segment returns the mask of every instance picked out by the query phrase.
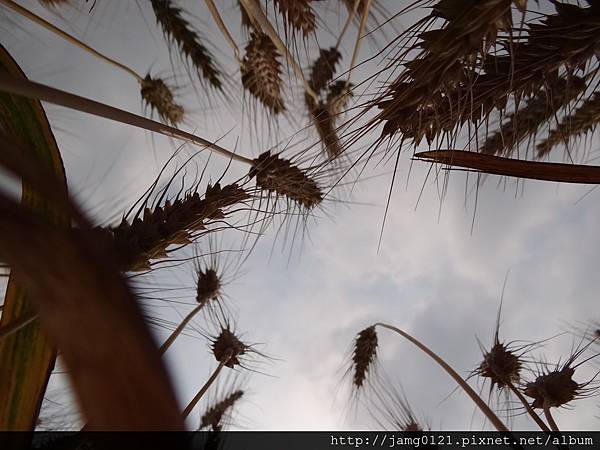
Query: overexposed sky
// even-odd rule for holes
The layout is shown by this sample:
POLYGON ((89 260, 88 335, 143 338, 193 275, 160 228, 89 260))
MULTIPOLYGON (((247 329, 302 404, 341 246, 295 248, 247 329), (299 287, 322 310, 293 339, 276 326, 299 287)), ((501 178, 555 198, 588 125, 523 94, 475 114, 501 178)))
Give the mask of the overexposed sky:
MULTIPOLYGON (((584 187, 486 177, 475 196, 475 177, 453 172, 444 201, 426 163, 411 163, 409 152, 402 156, 381 246, 377 249, 391 177, 391 166, 369 165, 351 194, 348 187, 337 194, 341 202, 330 202, 310 219, 301 250, 282 245, 275 226, 264 236, 226 292, 236 326, 247 341, 272 358, 249 362, 255 372, 239 374, 247 393, 234 415, 232 429, 282 430, 369 429, 377 425, 361 406, 352 409, 348 401, 349 380, 342 377, 356 332, 379 320, 401 327, 423 341, 465 376, 482 360, 477 340, 489 346, 506 276, 501 334, 507 340, 538 341, 597 319, 597 297, 600 287, 596 259, 600 247, 598 192, 584 187)), ((176 54, 172 56, 176 78, 161 34, 146 1, 100 0, 90 15, 85 3, 53 13, 30 0, 20 2, 102 51, 146 74, 149 69, 181 87, 179 93, 191 113, 184 128, 252 157, 307 125, 298 85, 288 88, 290 118, 271 131, 247 109, 240 113, 237 95, 223 108, 221 98, 206 99, 201 91, 196 94, 176 54)), ((118 124, 51 105, 46 108, 64 158, 71 192, 99 223, 116 222, 153 180, 176 146, 175 142, 118 124)), ((1 8, 0 38, 31 79, 137 113, 144 112, 134 79, 1 8)), ((400 382, 417 415, 436 429, 489 429, 470 401, 435 364, 398 337, 380 331, 379 363, 395 384, 400 382)), ((166 356, 182 407, 193 397, 216 364, 200 331, 215 332, 198 318, 187 336, 182 336, 166 356)), ((233 84, 240 79, 233 58, 201 2, 180 1, 193 15, 191 20, 213 44, 233 84)), ((574 410, 557 411, 555 419, 563 429, 595 429, 599 422, 596 400, 577 400, 574 410)), ((194 287, 191 264, 158 272, 138 282, 147 286, 194 287)), ((61 373, 54 376, 42 419, 51 425, 68 409, 54 403, 67 404, 61 373)), ((564 335, 551 340, 531 356, 554 362, 567 356, 578 338, 564 335)), ((320 18, 332 35, 323 32, 321 46, 332 45, 345 17, 329 2, 331 11, 320 18)), ((150 314, 173 322, 188 312, 191 306, 155 301, 150 314)), ((222 1, 225 19, 236 36, 240 36, 235 1, 222 1)), ((229 233, 217 244, 233 249, 240 245, 241 233, 229 233)), ((210 160, 210 179, 217 180, 228 161, 210 160)), ((362 46, 361 60, 371 57, 384 36, 362 46)), ((576 372, 577 382, 592 376, 598 368, 591 363, 576 372)), ((378 71, 377 58, 358 69, 357 78, 378 71)), ((192 303, 192 289, 180 293, 153 293, 192 303)), ((244 174, 248 168, 233 163, 226 177, 231 181, 244 174)), ((357 32, 355 28, 348 32, 344 57, 346 64, 357 32)), ((513 418, 516 429, 533 428, 524 417, 513 418)), ((399 10, 399 1, 381 2, 392 12, 399 10)), ((316 137, 305 133, 296 137, 302 145, 316 137)), ((190 428, 197 425, 200 406, 189 419, 190 428)), ((314 56, 318 44, 309 39, 307 50, 314 56)), ((223 255, 222 261, 236 262, 236 254, 223 255)), ((590 142, 592 159, 599 141, 590 142)), ((167 330, 158 330, 160 340, 166 338, 167 330)), ((207 158, 197 160, 201 168, 207 158)))

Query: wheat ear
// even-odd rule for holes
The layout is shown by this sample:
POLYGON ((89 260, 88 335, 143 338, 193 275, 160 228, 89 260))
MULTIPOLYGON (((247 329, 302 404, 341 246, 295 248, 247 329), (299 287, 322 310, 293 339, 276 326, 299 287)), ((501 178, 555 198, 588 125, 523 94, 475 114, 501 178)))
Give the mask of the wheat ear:
POLYGON ((176 45, 183 57, 188 59, 195 68, 200 76, 207 81, 211 87, 220 90, 222 89, 222 83, 220 78, 220 74, 213 57, 205 45, 203 45, 197 32, 191 28, 190 24, 182 15, 182 9, 174 5, 171 0, 150 0, 157 22, 161 27, 164 34, 168 42, 176 45))
POLYGON ((257 0, 240 0, 241 4, 248 15, 254 22, 260 26, 263 32, 267 34, 275 45, 284 56, 298 77, 302 80, 306 92, 318 103, 318 96, 309 85, 300 66, 296 61, 291 53, 281 39, 273 26, 264 12, 260 4, 257 0))
POLYGON ((548 138, 537 146, 537 157, 540 158, 549 153, 553 147, 563 143, 567 143, 576 136, 581 135, 593 130, 600 122, 600 92, 596 92, 571 114, 563 118, 557 128, 550 131, 548 138))

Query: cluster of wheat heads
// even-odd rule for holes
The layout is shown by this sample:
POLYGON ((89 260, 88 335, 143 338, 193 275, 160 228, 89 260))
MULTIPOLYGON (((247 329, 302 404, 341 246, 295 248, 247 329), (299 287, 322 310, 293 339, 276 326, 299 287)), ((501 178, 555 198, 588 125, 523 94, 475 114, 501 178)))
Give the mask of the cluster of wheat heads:
MULTIPOLYGON (((57 352, 61 352, 89 428, 149 428, 164 419, 165 428, 178 428, 225 370, 243 370, 245 357, 260 354, 236 334, 232 316, 223 301, 226 275, 213 256, 220 251, 210 239, 232 229, 244 235, 244 244, 268 230, 276 216, 296 234, 306 219, 331 199, 330 191, 357 162, 352 147, 381 126, 380 138, 370 143, 364 155, 407 142, 416 147, 424 138, 431 147, 476 149, 467 155, 456 152, 419 153, 423 159, 493 173, 554 181, 599 183, 596 168, 507 159, 517 150, 535 148, 538 159, 593 132, 598 119, 597 75, 600 28, 600 7, 597 1, 575 2, 508 0, 413 0, 389 14, 377 0, 318 1, 240 0, 227 5, 207 0, 201 5, 223 45, 213 43, 214 35, 187 10, 193 7, 184 0, 137 0, 140 12, 164 39, 175 76, 180 69, 188 77, 159 75, 150 60, 142 72, 77 37, 57 13, 48 20, 14 0, 0 0, 0 6, 14 17, 43 28, 134 79, 146 116, 28 80, 6 53, 0 78, 2 128, 8 148, 11 142, 52 166, 55 176, 31 171, 36 162, 6 159, 1 164, 23 179, 23 202, 18 205, 5 198, 7 211, 20 210, 19 222, 6 219, 6 236, 19 236, 19 224, 32 233, 50 233, 57 241, 47 243, 23 239, 51 254, 60 244, 73 251, 50 271, 45 284, 25 274, 45 270, 13 248, 0 255, 12 270, 0 321, 0 364, 14 369, 0 374, 1 429, 33 429, 57 352), (165 136, 205 154, 209 152, 246 172, 230 181, 189 159, 178 161, 172 179, 161 173, 143 196, 116 222, 92 223, 52 182, 57 173, 65 179, 60 155, 41 105, 41 100, 165 136), (148 353, 137 365, 116 365, 132 383, 147 367, 161 367, 160 356, 193 325, 198 312, 203 312, 204 336, 209 340, 216 367, 182 412, 178 410, 166 371, 156 369, 157 377, 130 394, 122 415, 108 415, 110 400, 124 394, 125 385, 101 386, 108 393, 97 406, 98 386, 86 382, 88 373, 74 373, 82 345, 67 345, 60 323, 86 323, 85 314, 98 319, 97 328, 76 327, 68 332, 83 334, 82 342, 107 350, 128 345, 148 353), (240 107, 255 125, 266 119, 269 131, 285 120, 317 142, 295 151, 287 150, 285 138, 268 136, 256 152, 247 148, 234 151, 216 143, 219 136, 202 137, 183 128, 196 129, 195 103, 211 107, 240 107), (196 281, 193 306, 180 322, 142 315, 135 302, 156 300, 160 290, 130 285, 166 266, 172 271, 183 261, 179 254, 194 244, 200 245, 191 257, 196 281), (367 33, 377 36, 380 22, 395 20, 418 11, 424 16, 404 31, 374 39, 385 68, 358 81, 360 45, 367 33), (91 301, 106 295, 90 280, 100 264, 116 295, 133 305, 123 313, 113 302, 98 311, 91 302, 69 312, 70 301, 85 292, 91 301), (135 330, 106 343, 96 334, 114 315, 120 322, 134 316, 135 330), (77 264, 84 282, 68 288, 53 282, 69 264, 77 264), (153 387, 163 394, 164 410, 143 402, 135 407, 135 399, 153 387), (152 324, 173 330, 160 348, 154 348, 147 328, 152 324), (62 308, 50 312, 42 294, 46 290, 64 298, 62 308), (345 14, 337 30, 320 20, 333 8, 345 14), (383 89, 365 100, 356 90, 376 86, 380 77, 386 80, 383 89), (183 177, 197 168, 203 174, 184 187, 183 177), (82 265, 80 247, 100 262, 82 265), (193 86, 195 96, 183 96, 187 84, 193 86), (229 72, 226 59, 232 56, 237 66, 229 72), (223 19, 232 6, 236 21, 223 19), (17 381, 17 373, 29 374, 17 381)), ((200 426, 219 431, 227 411, 242 397, 236 389, 215 401, 201 418, 200 426)), ((102 2, 40 1, 47 11, 87 14, 90 8, 103 8, 102 2)), ((374 357, 356 351, 355 385, 361 387, 374 357)), ((361 332, 361 348, 374 352, 378 342, 374 327, 361 332)), ((500 430, 504 426, 488 407, 485 414, 500 430)), ((91 378, 114 378, 114 367, 91 378)), ((537 395, 535 381, 526 395, 537 395)))
POLYGON ((164 38, 173 75, 161 75, 150 60, 144 70, 88 41, 71 28, 62 13, 84 16, 105 7, 102 2, 40 1, 42 9, 14 0, 1 0, 2 13, 23 26, 42 29, 134 81, 142 104, 139 113, 51 87, 50 83, 30 81, 15 62, 20 54, 2 48, 0 119, 2 135, 2 166, 22 180, 22 202, 2 196, 2 231, 13 243, 0 253, 4 267, 8 267, 8 288, 2 306, 0 328, 0 357, 2 368, 0 395, 0 430, 32 430, 38 425, 52 427, 40 420, 40 410, 57 355, 74 391, 84 429, 183 429, 185 420, 202 401, 208 404, 195 426, 217 433, 230 423, 231 410, 243 397, 243 389, 216 390, 226 372, 252 372, 262 354, 236 331, 237 320, 227 302, 227 286, 244 257, 229 261, 220 236, 240 235, 244 251, 255 247, 251 241, 266 232, 276 217, 296 235, 315 211, 325 208, 338 177, 348 168, 349 157, 337 134, 336 123, 352 97, 349 73, 335 80, 344 53, 354 53, 345 70, 356 64, 359 45, 371 10, 371 3, 334 6, 346 16, 331 47, 320 49, 320 35, 331 32, 319 20, 320 12, 327 13, 330 6, 317 2, 261 2, 254 0, 235 1, 237 23, 223 19, 227 7, 220 3, 207 0, 201 4, 212 20, 213 36, 191 13, 185 0, 139 0, 137 4, 147 27, 156 27, 155 34, 164 38), (119 220, 89 218, 75 202, 80 192, 69 192, 61 154, 41 102, 52 104, 166 137, 178 147, 140 198, 126 209, 119 220), (262 142, 258 151, 246 148, 233 151, 215 142, 220 136, 203 137, 183 129, 194 122, 194 105, 228 108, 238 99, 252 100, 251 119, 260 107, 274 128, 282 115, 300 129, 315 127, 317 144, 287 149, 288 138, 262 142), (182 409, 176 404, 173 386, 160 358, 184 335, 198 335, 207 341, 214 360, 211 375, 199 383, 196 393, 182 409), (156 281, 193 265, 194 286, 156 285, 156 281), (159 303, 188 309, 180 320, 162 316, 149 306, 159 303), (225 53, 229 46, 238 65, 234 74, 228 72, 225 53), (217 172, 204 156, 210 153, 228 165, 217 172), (170 331, 160 346, 155 346, 152 328, 170 331), (301 120, 291 114, 296 105, 302 105, 301 120), (71 281, 59 282, 73 266, 71 281), (29 247, 18 252, 14 242, 22 242, 29 247), (51 255, 60 261, 44 269, 51 255), (181 301, 184 288, 193 301, 181 301), (111 403, 119 406, 119 414, 111 414, 111 403), (195 95, 183 95, 191 84, 195 95), (322 142, 325 152, 313 151, 322 142), (109 331, 111 325, 120 328, 116 334, 109 331), (332 165, 344 152, 347 158, 332 165))
POLYGON ((580 373, 582 367, 598 356, 591 346, 597 343, 598 332, 588 330, 578 339, 578 343, 567 357, 562 358, 556 363, 550 363, 542 356, 534 357, 534 352, 542 346, 543 341, 528 343, 522 340, 506 341, 500 337, 500 315, 499 311, 491 345, 487 347, 480 345, 483 354, 481 360, 465 379, 440 356, 416 338, 398 327, 384 323, 377 323, 360 331, 355 339, 347 373, 351 379, 352 389, 357 398, 362 398, 368 409, 380 426, 405 431, 422 432, 428 429, 427 424, 415 413, 408 400, 406 393, 398 389, 385 373, 378 369, 378 330, 389 330, 407 340, 435 362, 475 404, 488 422, 499 432, 509 432, 511 423, 510 419, 519 415, 526 415, 539 430, 548 434, 561 431, 551 412, 556 408, 573 409, 573 403, 580 399, 597 396, 599 387, 597 379, 599 371, 588 378, 580 373), (480 388, 472 388, 468 379, 477 379, 480 388), (487 402, 482 393, 487 386, 487 402))
MULTIPOLYGON (((365 125, 354 131, 356 140, 379 129, 380 137, 374 148, 385 142, 388 149, 401 149, 404 145, 415 148, 424 141, 430 149, 460 149, 477 153, 468 169, 483 172, 490 156, 537 160, 549 156, 552 149, 563 148, 570 163, 575 157, 576 145, 592 133, 598 120, 594 110, 598 80, 598 47, 600 43, 600 8, 597 1, 572 2, 566 1, 530 2, 526 0, 440 1, 413 1, 407 11, 429 7, 426 14, 388 44, 387 63, 380 73, 384 86, 358 115, 363 117, 370 112, 365 125)), ((426 160, 452 165, 448 160, 438 160, 433 153, 426 160)), ((550 180, 553 174, 551 166, 546 168, 550 180)))

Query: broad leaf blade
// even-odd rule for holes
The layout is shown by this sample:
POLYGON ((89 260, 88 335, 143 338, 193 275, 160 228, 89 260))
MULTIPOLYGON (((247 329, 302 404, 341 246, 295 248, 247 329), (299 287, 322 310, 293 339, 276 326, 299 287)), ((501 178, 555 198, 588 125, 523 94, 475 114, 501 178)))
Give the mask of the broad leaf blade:
MULTIPOLYGON (((39 322, 35 321, 12 335, 0 340, 0 431, 11 430, 33 430, 35 426, 50 373, 54 365, 56 354, 55 350, 40 327, 39 322)), ((36 159, 42 164, 52 168, 58 178, 66 184, 64 169, 59 151, 44 111, 40 102, 0 92, 0 125, 28 150, 35 152, 36 159)), ((7 325, 30 311, 30 306, 24 293, 12 276, 9 280, 3 308, 0 326, 7 325)), ((68 225, 68 217, 62 217, 52 210, 46 202, 35 195, 27 185, 22 186, 22 203, 36 209, 57 223, 68 225)), ((23 72, 5 49, 0 45, 0 71, 16 77, 26 78, 23 72)))

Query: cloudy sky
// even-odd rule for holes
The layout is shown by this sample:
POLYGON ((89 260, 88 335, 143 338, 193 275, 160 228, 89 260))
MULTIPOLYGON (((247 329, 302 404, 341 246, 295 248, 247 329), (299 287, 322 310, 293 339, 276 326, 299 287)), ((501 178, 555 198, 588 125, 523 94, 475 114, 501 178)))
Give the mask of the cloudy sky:
MULTIPOLYGON (((410 162, 409 153, 402 156, 382 242, 378 247, 392 167, 369 165, 350 196, 348 188, 309 221, 301 251, 279 243, 283 236, 272 226, 225 291, 237 330, 270 359, 252 358, 248 363, 256 372, 240 371, 237 380, 222 380, 241 384, 247 393, 232 420, 232 429, 296 430, 369 429, 377 425, 361 405, 354 409, 349 402, 349 379, 343 376, 356 332, 378 321, 394 324, 419 338, 465 376, 481 362, 478 340, 489 346, 506 277, 501 334, 507 340, 539 341, 590 323, 598 317, 595 305, 600 287, 596 259, 600 244, 597 229, 600 217, 599 192, 588 187, 485 178, 476 196, 474 178, 457 171, 451 174, 447 195, 441 200, 435 179, 427 179, 428 165, 410 162)), ((270 131, 233 100, 226 107, 219 97, 208 102, 202 91, 196 93, 176 55, 171 58, 146 2, 101 0, 90 14, 84 1, 55 13, 40 7, 36 1, 19 0, 44 17, 143 74, 150 70, 182 88, 178 92, 191 113, 184 128, 229 147, 252 157, 306 125, 301 102, 290 102, 291 118, 270 131)), ((114 222, 149 185, 177 145, 167 139, 49 104, 47 110, 64 158, 71 191, 99 223, 114 222)), ((134 79, 3 9, 0 16, 1 39, 31 79, 137 113, 144 112, 134 79)), ((398 389, 401 384, 417 416, 436 429, 489 429, 470 401, 434 363, 399 337, 380 331, 379 365, 398 389)), ((186 336, 180 338, 166 356, 180 402, 185 407, 216 365, 201 332, 215 332, 199 318, 186 336)), ((210 41, 234 83, 238 76, 231 53, 201 2, 187 2, 194 23, 210 41)), ((599 423, 597 401, 581 399, 575 409, 556 412, 556 420, 563 429, 595 429, 599 423)), ((579 340, 569 334, 551 339, 529 357, 554 362, 566 357, 579 340)), ((139 283, 193 288, 192 265, 157 272, 139 283)), ((62 374, 53 375, 45 421, 57 423, 57 409, 66 415, 68 402, 62 374)), ((333 7, 321 17, 327 29, 319 43, 324 46, 332 45, 346 15, 333 7)), ((191 306, 155 301, 152 315, 173 322, 187 313, 191 306)), ((233 1, 223 1, 223 14, 232 31, 239 37, 239 19, 233 1)), ((240 248, 240 233, 230 233, 217 244, 229 249, 240 248)), ((591 363, 576 371, 576 381, 586 381, 598 368, 591 363)), ((211 159, 209 167, 212 180, 218 179, 225 164, 211 159)), ((382 38, 363 44, 361 59, 369 57, 382 38)), ((226 176, 233 181, 247 169, 234 163, 226 176)), ((348 32, 344 57, 347 62, 357 29, 348 32)), ((378 70, 374 60, 357 71, 357 78, 378 70)), ((512 419, 517 429, 534 429, 525 417, 512 419)), ((176 300, 192 304, 193 292, 188 288, 176 300)), ((222 262, 236 263, 236 253, 222 255, 222 262)), ((190 427, 197 426, 200 406, 189 419, 190 427)), ((397 11, 399 2, 382 2, 391 11, 397 11)), ((308 41, 307 50, 313 56, 318 44, 308 41)), ((287 95, 299 99, 297 85, 287 95)), ((169 331, 158 329, 159 339, 164 339, 169 331)), ((174 299, 174 293, 153 294, 174 299)), ((201 167, 206 161, 204 155, 197 160, 201 167)))

